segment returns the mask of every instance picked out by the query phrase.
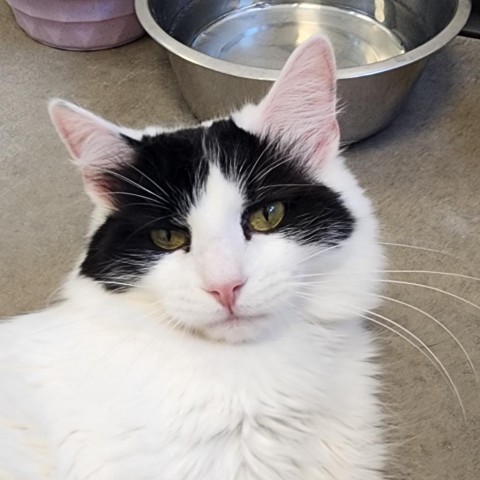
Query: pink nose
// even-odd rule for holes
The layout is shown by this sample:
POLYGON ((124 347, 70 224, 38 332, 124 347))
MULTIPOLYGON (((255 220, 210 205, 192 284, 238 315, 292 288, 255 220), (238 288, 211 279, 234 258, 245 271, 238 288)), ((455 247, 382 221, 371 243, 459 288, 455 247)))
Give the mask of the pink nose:
POLYGON ((218 285, 213 285, 206 289, 221 305, 228 309, 231 314, 233 312, 233 308, 236 302, 239 293, 245 282, 241 280, 238 280, 227 283, 218 285))

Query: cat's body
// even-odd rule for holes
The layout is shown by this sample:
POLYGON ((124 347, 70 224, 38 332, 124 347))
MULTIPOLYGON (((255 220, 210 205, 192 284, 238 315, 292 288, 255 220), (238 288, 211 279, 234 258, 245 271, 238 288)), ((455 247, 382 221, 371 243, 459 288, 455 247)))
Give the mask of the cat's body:
POLYGON ((7 321, 0 328, 0 479, 30 480, 379 480, 385 459, 381 409, 376 397, 379 388, 371 335, 362 325, 362 313, 375 305, 378 272, 383 263, 371 206, 338 155, 338 129, 335 119, 334 68, 330 48, 322 38, 309 41, 289 61, 282 77, 259 107, 249 106, 233 117, 188 130, 139 132, 116 127, 78 108, 56 102, 51 110, 53 120, 84 176, 87 190, 97 204, 88 249, 65 286, 61 301, 45 311, 7 321))
POLYGON ((371 480, 381 478, 376 469, 382 466, 384 451, 379 431, 379 408, 373 396, 376 388, 370 356, 372 352, 369 336, 360 326, 352 324, 328 328, 307 324, 283 331, 278 336, 256 345, 228 346, 201 340, 139 318, 139 310, 121 305, 112 308, 110 299, 86 301, 79 295, 78 299, 44 313, 30 316, 5 328, 3 334, 10 338, 9 348, 0 354, 2 366, 13 369, 8 382, 2 381, 1 411, 8 416, 11 424, 0 427, 0 466, 15 479, 52 479, 144 480, 148 479, 235 480, 281 479, 286 480, 348 479, 371 480), (5 427, 11 432, 5 438, 5 427))

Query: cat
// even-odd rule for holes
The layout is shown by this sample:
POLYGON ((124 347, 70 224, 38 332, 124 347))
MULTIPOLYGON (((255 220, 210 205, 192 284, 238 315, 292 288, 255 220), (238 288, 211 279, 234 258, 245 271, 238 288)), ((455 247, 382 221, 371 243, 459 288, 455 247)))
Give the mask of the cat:
POLYGON ((382 408, 378 396, 380 385, 374 338, 363 324, 361 313, 375 307, 383 254, 377 238, 377 224, 371 204, 340 156, 334 53, 326 37, 313 36, 294 51, 271 90, 258 105, 247 105, 227 118, 205 122, 196 128, 164 129, 151 126, 142 131, 117 126, 73 104, 54 99, 50 104, 51 119, 79 170, 95 207, 84 253, 64 286, 60 299, 46 310, 7 320, 0 325, 0 479, 29 480, 382 480, 387 454, 382 408))

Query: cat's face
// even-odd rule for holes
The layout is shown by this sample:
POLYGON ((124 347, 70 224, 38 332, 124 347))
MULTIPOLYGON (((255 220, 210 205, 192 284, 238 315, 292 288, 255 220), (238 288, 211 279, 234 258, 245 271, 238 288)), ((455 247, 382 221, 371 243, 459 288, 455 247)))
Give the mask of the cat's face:
POLYGON ((88 191, 102 212, 80 270, 80 275, 90 278, 112 294, 122 296, 136 295, 158 312, 158 320, 212 339, 233 342, 251 341, 292 321, 330 320, 347 318, 355 308, 370 306, 376 276, 346 275, 347 271, 375 271, 381 259, 375 241, 375 225, 367 202, 338 157, 338 129, 335 117, 334 65, 331 51, 324 39, 311 40, 293 55, 275 86, 259 106, 249 106, 228 119, 215 121, 196 128, 164 132, 154 128, 139 132, 116 127, 76 107, 56 101, 51 108, 52 117, 63 139, 82 170, 88 191), (345 299, 355 299, 355 306, 345 311, 345 299))

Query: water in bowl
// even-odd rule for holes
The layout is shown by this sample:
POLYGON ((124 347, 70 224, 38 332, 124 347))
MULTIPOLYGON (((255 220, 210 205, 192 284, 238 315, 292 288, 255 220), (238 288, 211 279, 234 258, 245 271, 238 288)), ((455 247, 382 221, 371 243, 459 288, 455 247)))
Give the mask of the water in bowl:
POLYGON ((327 35, 333 44, 335 50, 338 68, 346 68, 369 64, 390 58, 405 53, 405 48, 400 39, 378 21, 360 13, 331 6, 298 3, 294 4, 281 4, 271 5, 264 3, 237 10, 218 19, 206 27, 189 42, 191 47, 208 55, 238 64, 263 68, 280 69, 292 51, 300 44, 314 34, 321 32, 327 35))

